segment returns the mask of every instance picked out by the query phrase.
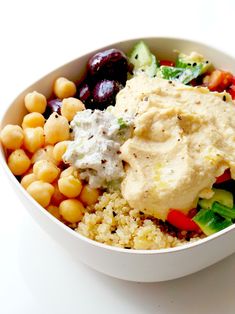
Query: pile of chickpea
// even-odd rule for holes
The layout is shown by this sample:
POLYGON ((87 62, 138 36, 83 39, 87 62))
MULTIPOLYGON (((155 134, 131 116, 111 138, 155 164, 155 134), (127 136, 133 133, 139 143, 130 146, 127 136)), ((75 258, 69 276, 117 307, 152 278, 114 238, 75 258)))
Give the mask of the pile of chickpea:
POLYGON ((8 159, 8 165, 13 174, 20 177, 21 184, 36 201, 50 212, 54 216, 64 222, 70 224, 78 223, 82 219, 86 205, 91 205, 97 202, 99 196, 99 192, 80 180, 78 171, 72 166, 65 167, 62 157, 66 150, 71 136, 69 123, 77 112, 85 109, 84 104, 78 99, 73 97, 76 93, 76 85, 71 81, 60 76, 54 83, 53 89, 54 95, 62 100, 61 115, 55 112, 51 114, 47 120, 43 116, 47 106, 47 100, 44 95, 35 91, 27 94, 24 100, 25 106, 29 113, 24 116, 21 126, 17 125, 6 125, 2 130, 0 136, 1 141, 7 153, 8 159))

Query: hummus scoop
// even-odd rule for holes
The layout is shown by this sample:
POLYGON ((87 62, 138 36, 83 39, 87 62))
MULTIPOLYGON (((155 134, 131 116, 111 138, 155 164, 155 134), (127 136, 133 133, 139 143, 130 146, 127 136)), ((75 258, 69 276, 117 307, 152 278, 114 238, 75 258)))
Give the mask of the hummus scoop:
POLYGON ((235 179, 235 105, 227 93, 210 92, 207 88, 186 86, 179 83, 157 78, 149 78, 144 75, 140 75, 128 81, 125 88, 118 93, 116 102, 115 111, 119 113, 127 113, 135 116, 135 128, 132 138, 128 139, 121 147, 121 157, 126 164, 125 168, 126 176, 122 183, 121 189, 123 196, 131 206, 157 218, 165 220, 170 208, 178 209, 186 213, 197 205, 199 195, 211 197, 211 188, 217 177, 223 173, 226 168, 230 168, 232 176, 235 179))

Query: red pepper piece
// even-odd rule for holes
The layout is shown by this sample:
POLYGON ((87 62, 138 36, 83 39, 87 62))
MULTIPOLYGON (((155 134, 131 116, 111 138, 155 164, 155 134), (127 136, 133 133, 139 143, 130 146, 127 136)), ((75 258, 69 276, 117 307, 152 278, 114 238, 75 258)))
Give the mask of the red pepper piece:
POLYGON ((231 85, 228 90, 228 92, 231 96, 234 101, 235 97, 235 84, 233 85, 231 85))
POLYGON ((232 74, 230 72, 226 72, 221 70, 215 69, 211 74, 204 77, 203 81, 204 85, 208 87, 210 91, 215 91, 222 92, 228 88, 232 84, 233 78, 232 74))
POLYGON ((181 230, 191 231, 195 231, 199 232, 200 230, 199 226, 190 218, 186 215, 180 211, 175 209, 170 209, 166 220, 171 224, 181 230))
POLYGON ((226 169, 224 173, 220 176, 216 178, 216 182, 215 183, 217 184, 222 183, 231 179, 231 176, 230 169, 226 169))
POLYGON ((160 66, 170 66, 174 67, 175 65, 176 64, 172 61, 168 60, 160 60, 160 66))

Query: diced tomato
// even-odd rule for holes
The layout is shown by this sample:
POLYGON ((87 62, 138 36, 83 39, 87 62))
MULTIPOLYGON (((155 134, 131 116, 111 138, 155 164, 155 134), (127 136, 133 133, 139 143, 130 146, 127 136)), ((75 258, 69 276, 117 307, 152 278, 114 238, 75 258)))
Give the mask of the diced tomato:
POLYGON ((230 169, 226 169, 224 173, 220 176, 216 178, 216 182, 215 183, 217 184, 222 183, 231 179, 231 176, 230 169))
POLYGON ((204 85, 208 87, 211 91, 216 91, 221 92, 225 90, 232 84, 233 80, 233 75, 229 72, 227 72, 216 69, 211 74, 206 76, 203 80, 204 85))
POLYGON ((235 97, 235 84, 234 84, 232 85, 231 85, 227 91, 231 96, 234 101, 235 97))
POLYGON ((160 60, 160 66, 170 66, 174 67, 175 65, 176 64, 172 61, 168 60, 160 60))
POLYGON ((166 220, 171 224, 181 230, 192 231, 200 231, 200 229, 198 225, 190 218, 186 215, 180 211, 175 209, 170 209, 166 220))

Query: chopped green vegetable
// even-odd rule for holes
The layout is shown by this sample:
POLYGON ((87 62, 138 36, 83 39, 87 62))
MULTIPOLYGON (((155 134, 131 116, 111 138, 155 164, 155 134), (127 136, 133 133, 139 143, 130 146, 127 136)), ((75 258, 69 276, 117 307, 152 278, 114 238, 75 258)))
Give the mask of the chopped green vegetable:
POLYGON ((215 202, 214 202, 212 206, 212 211, 216 213, 225 218, 231 219, 235 219, 235 208, 230 208, 226 206, 219 204, 221 203, 215 202))
POLYGON ((144 68, 141 68, 140 70, 146 73, 149 77, 153 77, 156 76, 158 65, 156 57, 153 54, 152 57, 152 61, 150 65, 144 68))
POLYGON ((127 117, 125 121, 124 118, 120 117, 116 119, 119 125, 119 128, 115 134, 114 139, 116 141, 122 144, 129 138, 130 138, 133 131, 133 123, 131 119, 129 121, 129 117, 128 119, 127 117))
POLYGON ((153 77, 156 75, 157 70, 158 66, 158 62, 156 58, 151 52, 146 44, 142 41, 139 41, 134 47, 132 51, 129 56, 129 61, 133 64, 134 68, 134 72, 141 72, 139 71, 145 72, 148 76, 153 77))
POLYGON ((183 68, 167 66, 162 66, 158 69, 157 74, 157 76, 164 79, 172 80, 176 80, 184 84, 188 84, 191 81, 199 76, 201 71, 201 67, 200 66, 196 66, 191 68, 183 68))
POLYGON ((176 66, 174 67, 166 66, 162 66, 159 68, 157 72, 157 76, 165 79, 172 80, 176 80, 184 84, 187 84, 198 77, 199 76, 207 71, 211 65, 210 61, 205 60, 204 57, 199 54, 195 53, 191 53, 190 55, 186 55, 182 53, 180 53, 176 62, 176 66))
POLYGON ((200 199, 198 203, 203 209, 211 209, 214 202, 217 202, 221 204, 230 208, 233 208, 233 194, 230 192, 225 190, 213 188, 214 194, 212 198, 208 199, 200 199))
POLYGON ((210 68, 212 64, 201 55, 197 53, 193 52, 189 55, 187 55, 183 53, 180 53, 176 62, 176 67, 183 68, 189 68, 200 67, 200 71, 199 75, 200 75, 204 73, 210 68))
POLYGON ((124 121, 122 117, 118 118, 118 123, 120 127, 120 129, 126 128, 128 126, 126 122, 124 121))
POLYGON ((193 218, 192 220, 197 224, 204 233, 208 236, 219 231, 224 229, 229 226, 232 225, 232 221, 229 219, 224 218, 219 215, 211 210, 203 209, 201 209, 193 218))
POLYGON ((148 66, 152 63, 152 56, 150 51, 148 47, 143 41, 139 41, 134 47, 131 53, 130 52, 129 60, 134 66, 135 69, 139 69, 143 67, 148 66))

